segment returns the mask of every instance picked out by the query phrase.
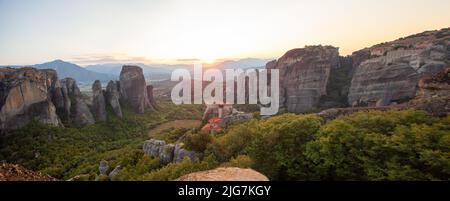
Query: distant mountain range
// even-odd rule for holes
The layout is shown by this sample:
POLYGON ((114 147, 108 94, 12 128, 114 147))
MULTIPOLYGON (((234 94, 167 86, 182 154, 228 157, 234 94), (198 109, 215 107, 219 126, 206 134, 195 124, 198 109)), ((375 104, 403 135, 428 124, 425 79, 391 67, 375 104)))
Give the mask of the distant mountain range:
MULTIPOLYGON (((40 64, 30 65, 24 65, 26 66, 33 67, 39 69, 52 69, 57 70, 58 78, 61 79, 68 77, 74 78, 76 80, 80 82, 92 82, 96 80, 106 81, 109 80, 118 78, 112 75, 91 71, 72 63, 67 62, 60 60, 56 60, 40 64)), ((17 65, 11 66, 0 66, 5 67, 20 68, 25 66, 17 65)))
MULTIPOLYGON (((125 63, 117 63, 101 64, 91 65, 84 67, 79 66, 75 64, 60 60, 53 60, 55 61, 32 65, 18 65, 0 66, 0 67, 7 67, 18 68, 28 66, 40 69, 52 69, 56 70, 60 79, 70 77, 80 82, 91 83, 96 80, 105 81, 118 79, 122 68, 125 63)), ((126 63, 129 65, 136 65, 142 67, 146 79, 153 80, 157 80, 170 79, 171 73, 173 70, 181 68, 191 71, 193 70, 193 65, 187 64, 154 64, 132 63, 126 63)), ((242 69, 251 68, 257 68, 264 67, 269 60, 265 59, 250 58, 235 60, 228 60, 212 64, 205 65, 205 68, 229 69, 244 68, 242 69)))
MULTIPOLYGON (((126 63, 132 65, 136 65, 142 67, 146 78, 152 80, 165 79, 169 79, 172 71, 176 69, 182 68, 191 71, 193 70, 193 65, 189 64, 154 64, 132 63, 126 63)), ((237 60, 228 60, 212 64, 208 64, 204 66, 205 68, 228 69, 233 69, 240 68, 244 69, 249 68, 259 68, 264 67, 266 63, 271 60, 266 59, 248 58, 237 60)), ((119 77, 122 66, 126 64, 122 63, 110 63, 108 64, 101 64, 91 65, 84 67, 88 70, 100 73, 112 75, 119 77)))

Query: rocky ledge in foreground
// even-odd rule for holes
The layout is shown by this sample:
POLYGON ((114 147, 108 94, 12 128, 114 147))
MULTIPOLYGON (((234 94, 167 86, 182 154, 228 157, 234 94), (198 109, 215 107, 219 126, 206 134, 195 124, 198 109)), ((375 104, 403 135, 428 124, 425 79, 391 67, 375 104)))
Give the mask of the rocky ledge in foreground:
POLYGON ((247 169, 232 167, 227 167, 225 168, 217 168, 212 170, 197 172, 185 175, 177 179, 177 181, 269 181, 267 177, 260 173, 252 169, 247 169))
POLYGON ((21 166, 13 164, 3 163, 0 166, 0 181, 56 181, 56 179, 46 175, 29 170, 21 166))

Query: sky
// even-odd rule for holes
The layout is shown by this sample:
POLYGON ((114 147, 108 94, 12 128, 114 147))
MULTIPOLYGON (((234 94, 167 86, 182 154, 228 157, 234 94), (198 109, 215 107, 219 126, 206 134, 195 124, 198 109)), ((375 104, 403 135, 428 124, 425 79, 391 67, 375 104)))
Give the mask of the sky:
POLYGON ((332 45, 340 48, 340 55, 347 55, 354 51, 380 43, 416 33, 450 27, 450 0, 263 0, 0 0, 0 65, 27 64, 41 63, 57 59, 62 59, 82 65, 101 63, 140 62, 145 63, 167 63, 212 62, 225 59, 258 58, 270 59, 280 57, 288 50, 309 45, 332 45))

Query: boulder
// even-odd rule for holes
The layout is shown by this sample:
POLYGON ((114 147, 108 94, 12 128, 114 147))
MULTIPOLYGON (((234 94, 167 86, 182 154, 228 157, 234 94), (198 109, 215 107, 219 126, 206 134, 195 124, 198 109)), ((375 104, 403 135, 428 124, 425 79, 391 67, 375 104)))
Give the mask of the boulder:
POLYGON ((110 180, 114 180, 114 178, 122 169, 123 168, 119 165, 117 165, 109 174, 108 176, 110 180))
POLYGON ((216 169, 198 172, 191 173, 183 176, 175 180, 178 181, 270 181, 267 177, 260 173, 252 169, 247 169, 232 167, 221 167, 216 169))
POLYGON ((136 113, 143 114, 145 111, 145 109, 151 109, 152 107, 148 99, 146 83, 142 68, 135 66, 126 65, 122 67, 120 75, 120 89, 121 99, 129 104, 133 109, 136 113))
POLYGON ((184 149, 181 144, 176 144, 175 147, 174 151, 174 155, 173 162, 177 163, 182 162, 185 157, 191 158, 189 159, 192 161, 198 161, 198 153, 184 149))
POLYGON ((105 99, 102 88, 101 83, 99 80, 96 80, 93 84, 92 86, 93 100, 92 108, 93 114, 96 120, 99 121, 106 121, 107 115, 106 110, 106 106, 105 99))
POLYGON ((183 149, 181 144, 166 144, 166 142, 162 140, 151 139, 146 141, 145 141, 143 146, 143 150, 145 154, 155 157, 159 157, 161 161, 163 164, 167 164, 173 162, 181 162, 185 157, 189 157, 190 159, 194 161, 198 160, 198 155, 196 152, 190 151, 183 149))
POLYGON ((102 175, 107 175, 107 174, 108 168, 109 170, 108 162, 104 160, 101 160, 99 166, 99 174, 102 175))
POLYGON ((105 95, 107 104, 109 104, 112 108, 114 112, 117 117, 122 118, 123 116, 122 110, 121 107, 119 100, 120 99, 120 95, 119 91, 118 82, 115 82, 111 80, 111 81, 108 82, 108 84, 106 88, 105 95))

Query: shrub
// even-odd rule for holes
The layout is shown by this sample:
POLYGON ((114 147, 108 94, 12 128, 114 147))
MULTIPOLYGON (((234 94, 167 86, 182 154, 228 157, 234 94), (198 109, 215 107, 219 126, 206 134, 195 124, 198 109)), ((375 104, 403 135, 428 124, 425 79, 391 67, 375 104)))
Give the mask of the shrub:
POLYGON ((321 128, 315 141, 308 144, 306 152, 307 158, 313 161, 315 165, 316 175, 320 175, 320 179, 335 180, 435 180, 442 179, 447 181, 450 177, 450 138, 449 117, 440 120, 431 117, 420 111, 408 110, 404 111, 396 111, 380 112, 376 111, 356 113, 347 117, 342 117, 330 122, 321 128))
POLYGON ((253 161, 249 156, 245 155, 240 155, 234 158, 233 158, 228 162, 221 164, 222 167, 232 167, 247 168, 251 168, 253 165, 253 161))
POLYGON ((267 120, 261 123, 258 133, 249 150, 249 154, 254 161, 254 167, 272 179, 277 180, 301 180, 313 178, 313 164, 310 163, 303 154, 306 148, 306 143, 312 140, 322 124, 322 119, 315 115, 301 115, 285 114, 267 120))

